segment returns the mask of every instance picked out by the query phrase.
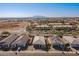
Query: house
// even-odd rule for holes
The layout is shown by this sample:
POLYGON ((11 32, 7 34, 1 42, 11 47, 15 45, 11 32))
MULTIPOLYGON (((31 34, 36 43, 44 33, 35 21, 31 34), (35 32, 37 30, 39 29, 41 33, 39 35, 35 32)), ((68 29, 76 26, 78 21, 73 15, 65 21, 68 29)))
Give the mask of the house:
POLYGON ((10 34, 11 33, 4 31, 6 32, 2 32, 0 35, 0 41, 9 36, 10 34))
POLYGON ((53 29, 58 31, 63 30, 70 31, 78 29, 77 28, 77 26, 71 25, 53 25, 53 29))
POLYGON ((10 33, 6 31, 5 31, 1 33, 0 36, 0 37, 4 39, 4 38, 8 37, 11 33, 10 33))
POLYGON ((16 39, 11 45, 11 49, 14 50, 20 50, 18 51, 22 50, 25 50, 28 46, 28 41, 29 39, 24 35, 22 35, 16 39))
POLYGON ((58 50, 67 51, 71 50, 70 49, 70 45, 68 41, 62 38, 62 35, 61 37, 57 36, 54 36, 52 40, 52 47, 58 50))
POLYGON ((0 41, 0 48, 3 50, 9 50, 12 43, 17 39, 18 35, 16 34, 11 34, 11 35, 4 39, 0 41))
POLYGON ((51 26, 45 24, 43 25, 39 25, 35 26, 35 30, 50 30, 51 28, 51 26))
POLYGON ((74 36, 70 35, 71 36, 64 36, 62 37, 70 43, 70 44, 75 40, 74 36))
POLYGON ((33 45, 35 49, 39 49, 46 50, 46 45, 45 41, 44 36, 35 36, 33 41, 33 45))
POLYGON ((77 37, 76 39, 75 37, 75 41, 74 39, 72 43, 71 42, 71 47, 77 49, 75 50, 79 50, 79 37, 77 37))

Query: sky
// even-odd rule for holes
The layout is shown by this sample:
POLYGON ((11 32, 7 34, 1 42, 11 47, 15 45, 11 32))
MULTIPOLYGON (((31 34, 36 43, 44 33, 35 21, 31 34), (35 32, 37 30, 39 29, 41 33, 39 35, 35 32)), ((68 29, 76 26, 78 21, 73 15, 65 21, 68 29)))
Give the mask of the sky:
POLYGON ((42 16, 55 17, 79 17, 79 3, 0 3, 0 17, 30 17, 38 15, 42 16))

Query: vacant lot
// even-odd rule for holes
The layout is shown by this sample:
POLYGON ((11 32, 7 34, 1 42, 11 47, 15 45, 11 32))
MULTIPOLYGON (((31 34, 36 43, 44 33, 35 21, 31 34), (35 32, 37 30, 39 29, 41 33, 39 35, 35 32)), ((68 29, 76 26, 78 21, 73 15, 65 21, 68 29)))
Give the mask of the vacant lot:
POLYGON ((28 26, 28 22, 0 22, 0 32, 6 31, 13 32, 20 32, 25 31, 27 26, 28 26))

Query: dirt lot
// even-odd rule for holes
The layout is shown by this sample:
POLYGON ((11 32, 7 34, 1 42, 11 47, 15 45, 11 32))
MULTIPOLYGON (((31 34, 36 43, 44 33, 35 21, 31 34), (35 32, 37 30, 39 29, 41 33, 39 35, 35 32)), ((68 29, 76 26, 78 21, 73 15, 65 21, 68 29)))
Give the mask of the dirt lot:
POLYGON ((0 32, 6 31, 13 32, 21 32, 25 31, 27 26, 28 26, 28 22, 0 22, 0 32))

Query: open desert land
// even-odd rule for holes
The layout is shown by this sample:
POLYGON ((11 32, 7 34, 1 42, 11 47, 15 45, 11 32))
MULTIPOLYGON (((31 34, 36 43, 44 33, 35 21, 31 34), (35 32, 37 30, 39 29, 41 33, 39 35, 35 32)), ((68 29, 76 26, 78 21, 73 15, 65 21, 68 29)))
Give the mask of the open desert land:
POLYGON ((27 26, 28 26, 28 22, 6 22, 2 21, 4 22, 0 22, 0 32, 6 31, 19 33, 24 32, 27 26))

